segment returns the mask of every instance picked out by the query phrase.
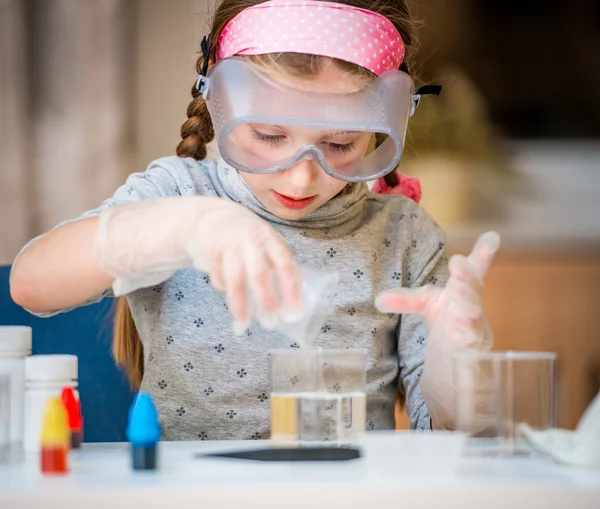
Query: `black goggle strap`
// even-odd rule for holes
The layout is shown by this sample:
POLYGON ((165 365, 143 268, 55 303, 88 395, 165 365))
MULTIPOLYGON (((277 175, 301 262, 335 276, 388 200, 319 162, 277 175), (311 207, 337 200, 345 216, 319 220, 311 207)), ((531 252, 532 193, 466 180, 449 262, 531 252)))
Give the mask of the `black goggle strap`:
POLYGON ((412 102, 409 114, 411 117, 415 112, 415 111, 419 104, 422 96, 427 95, 434 95, 438 96, 441 94, 443 87, 440 85, 424 85, 420 87, 412 98, 412 102))
POLYGON ((196 85, 196 89, 205 96, 207 91, 207 75, 209 62, 211 41, 210 35, 205 35, 202 40, 201 45, 201 50, 203 57, 203 63, 200 74, 198 77, 196 85))
POLYGON ((202 40, 201 45, 201 49, 203 57, 203 65, 201 71, 202 75, 206 76, 208 69, 209 62, 210 56, 210 52, 211 40, 210 35, 205 35, 202 40))
MULTIPOLYGON (((429 84, 422 86, 418 89, 413 97, 410 112, 410 116, 412 116, 419 104, 420 100, 423 95, 434 95, 439 96, 442 91, 443 86, 439 85, 433 85, 429 84)), ((403 61, 399 69, 409 75, 410 73, 407 64, 403 61)))

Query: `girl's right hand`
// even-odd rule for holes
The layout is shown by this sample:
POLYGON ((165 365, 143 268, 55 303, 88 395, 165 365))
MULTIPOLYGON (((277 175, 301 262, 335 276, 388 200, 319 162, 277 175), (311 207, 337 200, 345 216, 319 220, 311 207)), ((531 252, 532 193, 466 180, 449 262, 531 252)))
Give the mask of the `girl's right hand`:
POLYGON ((226 292, 229 309, 235 320, 235 332, 240 334, 250 325, 253 315, 267 328, 272 327, 281 311, 298 309, 301 304, 299 269, 283 238, 268 224, 243 206, 221 198, 193 197, 171 197, 146 200, 133 204, 109 207, 100 216, 96 241, 96 251, 100 267, 116 279, 113 286, 116 296, 163 282, 181 268, 192 266, 208 274, 215 289, 226 292))

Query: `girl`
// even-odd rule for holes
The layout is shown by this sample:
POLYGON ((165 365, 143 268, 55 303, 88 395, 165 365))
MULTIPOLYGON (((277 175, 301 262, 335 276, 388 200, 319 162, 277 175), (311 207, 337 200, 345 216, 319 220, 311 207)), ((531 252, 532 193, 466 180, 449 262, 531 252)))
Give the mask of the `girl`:
POLYGON ((198 78, 176 155, 152 162, 146 172, 131 175, 125 185, 99 207, 29 243, 15 262, 11 279, 13 300, 38 315, 46 316, 110 296, 119 296, 114 339, 114 359, 126 369, 132 384, 153 395, 166 439, 235 439, 266 438, 269 434, 269 388, 268 349, 286 347, 281 336, 268 330, 281 314, 296 311, 301 304, 299 264, 340 273, 341 282, 332 314, 314 343, 322 347, 364 347, 368 349, 368 429, 393 429, 397 390, 405 395, 412 428, 452 427, 452 383, 449 362, 454 349, 488 347, 491 339, 481 307, 481 282, 499 241, 494 234, 482 238, 470 258, 454 257, 450 264, 450 281, 442 231, 415 202, 401 195, 373 195, 364 182, 385 176, 386 189, 399 184, 395 172, 408 118, 417 103, 405 62, 413 41, 412 24, 405 1, 352 0, 347 2, 222 0, 197 64, 198 78), (205 162, 206 145, 217 134, 221 158, 205 162), (229 333, 232 315, 236 336, 229 333))

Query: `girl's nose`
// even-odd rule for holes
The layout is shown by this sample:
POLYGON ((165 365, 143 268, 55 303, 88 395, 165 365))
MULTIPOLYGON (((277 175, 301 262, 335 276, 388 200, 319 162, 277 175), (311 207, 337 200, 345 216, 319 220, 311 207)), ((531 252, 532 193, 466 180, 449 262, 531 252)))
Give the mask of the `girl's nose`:
POLYGON ((292 166, 284 171, 285 176, 293 186, 299 189, 305 189, 313 187, 316 181, 318 173, 321 169, 317 161, 310 158, 303 158, 292 166))

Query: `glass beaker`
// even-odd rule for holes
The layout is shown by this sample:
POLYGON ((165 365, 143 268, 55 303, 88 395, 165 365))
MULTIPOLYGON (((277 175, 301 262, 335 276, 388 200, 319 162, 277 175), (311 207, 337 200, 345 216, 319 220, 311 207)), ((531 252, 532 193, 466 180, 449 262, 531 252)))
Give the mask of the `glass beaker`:
POLYGON ((295 350, 276 350, 271 352, 272 391, 271 396, 271 439, 276 443, 308 445, 344 444, 360 438, 365 431, 366 415, 366 349, 303 349, 295 350))
POLYGON ((534 429, 542 430, 554 427, 556 423, 555 384, 555 368, 556 354, 551 352, 504 351, 488 352, 467 351, 456 354, 454 358, 454 379, 456 391, 455 412, 456 430, 468 434, 468 450, 477 454, 501 454, 510 455, 530 452, 531 450, 518 431, 518 424, 527 423, 534 429))

